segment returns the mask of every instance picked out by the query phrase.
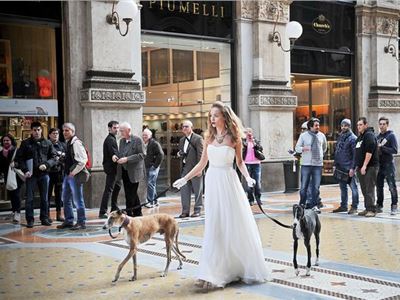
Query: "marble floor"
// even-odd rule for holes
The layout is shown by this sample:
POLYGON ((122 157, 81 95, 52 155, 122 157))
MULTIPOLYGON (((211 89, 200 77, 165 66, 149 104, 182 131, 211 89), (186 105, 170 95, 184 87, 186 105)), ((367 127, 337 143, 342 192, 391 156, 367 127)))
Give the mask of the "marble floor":
MULTIPOLYGON (((127 262, 117 283, 111 283, 119 262, 127 255, 128 247, 120 238, 112 239, 102 227, 104 220, 97 219, 98 209, 89 209, 87 229, 77 232, 55 229, 56 221, 52 227, 41 226, 39 222, 31 229, 26 228, 24 220, 21 225, 14 225, 10 222, 8 213, 0 213, 0 299, 102 299, 129 299, 133 298, 148 299, 330 299, 400 299, 400 215, 391 216, 389 212, 390 198, 387 188, 384 212, 371 219, 342 213, 332 215, 331 210, 339 206, 339 186, 321 186, 321 195, 324 205, 320 217, 322 225, 320 252, 320 266, 312 267, 311 276, 305 276, 306 252, 303 243, 299 244, 298 260, 301 267, 300 275, 296 277, 292 264, 292 234, 290 230, 280 227, 262 215, 256 206, 252 207, 260 232, 264 249, 265 263, 271 273, 270 281, 264 284, 248 285, 236 283, 219 290, 205 292, 194 286, 201 248, 204 225, 204 216, 179 220, 180 227, 179 248, 187 256, 182 270, 177 270, 177 260, 173 259, 168 277, 160 277, 166 258, 162 237, 157 235, 139 247, 138 260, 138 280, 134 282, 128 281, 132 274, 132 261, 127 262)), ((262 196, 264 210, 284 223, 292 224, 291 206, 298 201, 298 193, 267 193, 262 196)), ((143 208, 144 214, 165 213, 177 216, 180 212, 180 199, 174 194, 160 199, 160 207, 151 209, 143 208)), ((312 242, 313 256, 315 251, 314 238, 312 242)))

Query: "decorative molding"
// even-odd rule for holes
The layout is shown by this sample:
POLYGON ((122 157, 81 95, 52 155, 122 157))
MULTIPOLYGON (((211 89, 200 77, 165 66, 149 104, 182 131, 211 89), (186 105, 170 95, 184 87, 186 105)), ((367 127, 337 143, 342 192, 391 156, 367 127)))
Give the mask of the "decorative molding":
POLYGON ((265 0, 260 0, 258 1, 254 1, 254 19, 261 21, 271 21, 275 22, 279 13, 278 22, 283 23, 287 23, 289 20, 289 7, 291 1, 265 0))
POLYGON ((292 96, 272 95, 253 95, 249 96, 249 105, 258 106, 273 106, 296 107, 297 105, 297 96, 292 96))
POLYGON ((400 16, 399 11, 387 10, 382 10, 382 8, 374 7, 375 8, 367 7, 360 7, 356 9, 357 23, 358 23, 357 30, 357 34, 371 34, 390 35, 394 28, 393 36, 398 36, 398 20, 400 16))
POLYGON ((145 104, 145 92, 138 90, 122 90, 100 89, 85 89, 81 91, 81 101, 98 102, 122 102, 136 104, 145 104))
POLYGON ((240 16, 241 14, 241 18, 248 19, 253 19, 254 13, 254 5, 255 1, 249 0, 242 0, 240 5, 241 11, 240 16))

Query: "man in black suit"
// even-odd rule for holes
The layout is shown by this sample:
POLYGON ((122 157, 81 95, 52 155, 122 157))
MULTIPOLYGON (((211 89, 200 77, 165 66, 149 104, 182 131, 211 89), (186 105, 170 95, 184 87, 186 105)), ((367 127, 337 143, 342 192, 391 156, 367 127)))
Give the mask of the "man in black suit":
MULTIPOLYGON (((184 136, 180 139, 179 146, 179 156, 181 159, 181 177, 182 177, 189 173, 200 160, 203 149, 203 138, 199 135, 193 132, 193 125, 191 121, 187 120, 183 122, 182 129, 184 136)), ((193 191, 195 195, 194 211, 191 217, 196 217, 200 216, 202 205, 202 189, 203 177, 201 173, 200 175, 189 180, 187 184, 181 188, 181 192, 182 212, 179 218, 184 218, 189 217, 191 197, 193 191)))
POLYGON ((106 181, 99 213, 99 218, 107 218, 108 203, 111 197, 111 211, 118 210, 117 202, 119 193, 121 188, 121 181, 116 179, 117 171, 117 161, 119 157, 118 148, 116 138, 119 128, 119 123, 116 121, 110 121, 108 124, 108 129, 109 133, 104 141, 103 146, 103 168, 106 175, 106 181))
POLYGON ((120 131, 122 138, 119 144, 119 151, 120 157, 117 161, 118 165, 117 170, 117 178, 122 180, 123 182, 126 200, 126 210, 128 215, 133 217, 142 216, 141 206, 137 191, 139 183, 144 177, 144 152, 142 139, 137 136, 134 136, 131 132, 131 125, 126 122, 120 123, 120 131))

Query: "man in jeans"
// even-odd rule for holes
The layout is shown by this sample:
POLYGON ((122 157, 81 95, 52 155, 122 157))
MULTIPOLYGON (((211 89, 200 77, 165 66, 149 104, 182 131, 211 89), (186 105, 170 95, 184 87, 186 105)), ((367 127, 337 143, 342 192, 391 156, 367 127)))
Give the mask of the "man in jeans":
POLYGON ((71 123, 65 123, 62 128, 64 137, 67 143, 67 150, 65 160, 65 174, 63 182, 62 198, 64 205, 64 210, 65 220, 62 224, 57 226, 57 229, 62 229, 69 228, 72 230, 77 230, 86 229, 85 205, 83 195, 83 183, 78 182, 76 175, 84 169, 88 159, 85 148, 82 142, 75 134, 75 126, 71 123), (77 211, 77 221, 75 225, 73 224, 74 220, 73 203, 77 211))
POLYGON ((161 163, 164 157, 164 153, 161 146, 152 136, 152 132, 147 128, 142 131, 142 136, 144 144, 145 154, 146 155, 144 160, 147 178, 147 203, 144 207, 150 208, 159 206, 157 200, 155 200, 156 196, 156 184, 158 175, 160 168, 161 163))
POLYGON ((380 117, 379 122, 379 126, 380 132, 377 137, 378 146, 379 164, 379 169, 377 177, 377 208, 376 212, 381 214, 383 207, 384 194, 383 190, 385 177, 388 184, 391 195, 391 215, 395 215, 397 212, 398 195, 397 190, 395 175, 395 168, 393 160, 393 154, 397 154, 398 151, 397 140, 392 130, 388 130, 389 123, 389 119, 385 117, 380 117))
POLYGON ((368 124, 365 117, 359 117, 357 124, 359 135, 356 141, 355 152, 355 160, 354 167, 357 173, 364 199, 365 210, 357 214, 360 216, 373 217, 376 215, 375 198, 375 188, 378 169, 379 162, 376 138, 371 128, 368 128, 368 124))
POLYGON ((23 141, 19 151, 17 152, 19 156, 18 161, 19 164, 26 177, 26 190, 27 194, 26 207, 26 219, 28 228, 32 228, 34 223, 33 204, 35 186, 38 184, 40 196, 40 215, 41 225, 50 226, 51 224, 48 213, 48 195, 49 177, 48 172, 56 163, 56 152, 51 142, 42 137, 42 126, 40 122, 31 122, 31 137, 23 141))
POLYGON ((320 120, 316 118, 311 118, 307 124, 308 131, 303 132, 300 136, 295 148, 295 151, 302 154, 301 165, 301 178, 300 201, 300 205, 306 206, 306 208, 313 208, 318 213, 320 212, 317 205, 318 201, 318 191, 319 191, 322 174, 323 156, 327 149, 327 143, 325 135, 319 131, 320 120), (310 183, 312 187, 312 195, 311 203, 306 203, 307 197, 307 191, 310 183))
POLYGON ((340 207, 332 211, 333 213, 344 212, 348 212, 348 214, 353 214, 357 213, 357 209, 359 201, 359 197, 357 184, 355 179, 353 165, 354 167, 355 146, 355 142, 357 138, 351 129, 351 121, 348 119, 343 119, 341 123, 341 133, 338 138, 336 146, 334 166, 339 170, 348 173, 349 177, 351 178, 349 182, 339 180, 339 184, 341 192, 341 200, 340 207), (351 189, 352 193, 352 203, 351 208, 352 209, 348 210, 348 190, 347 185, 349 185, 351 189))

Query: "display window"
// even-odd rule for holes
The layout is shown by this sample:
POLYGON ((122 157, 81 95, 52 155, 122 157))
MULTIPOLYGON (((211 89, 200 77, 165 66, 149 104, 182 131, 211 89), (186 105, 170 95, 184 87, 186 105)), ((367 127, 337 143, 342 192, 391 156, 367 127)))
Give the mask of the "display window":
POLYGON ((10 133, 16 137, 18 144, 25 138, 29 136, 30 124, 33 120, 41 122, 44 129, 43 133, 47 136, 47 128, 57 126, 58 107, 57 96, 57 79, 55 33, 55 29, 51 27, 32 25, 24 25, 9 23, 0 23, 0 129, 0 135, 10 133))
POLYGON ((338 135, 340 132, 340 122, 345 118, 352 119, 352 84, 351 79, 343 77, 330 77, 303 75, 294 75, 292 79, 292 84, 293 94, 297 96, 298 104, 295 112, 294 125, 295 130, 294 143, 296 143, 301 131, 301 125, 312 117, 317 117, 320 121, 320 129, 326 136, 328 143, 328 149, 324 157, 323 176, 333 176, 333 165, 335 146, 338 135))
POLYGON ((230 43, 190 38, 186 38, 148 34, 142 34, 142 85, 146 93, 146 103, 144 107, 144 126, 152 130, 153 134, 162 146, 166 157, 160 169, 158 185, 168 185, 179 177, 179 160, 177 156, 179 139, 183 136, 182 131, 182 122, 187 119, 191 121, 195 132, 202 135, 206 128, 208 111, 212 103, 218 100, 231 105, 231 47, 230 43))

